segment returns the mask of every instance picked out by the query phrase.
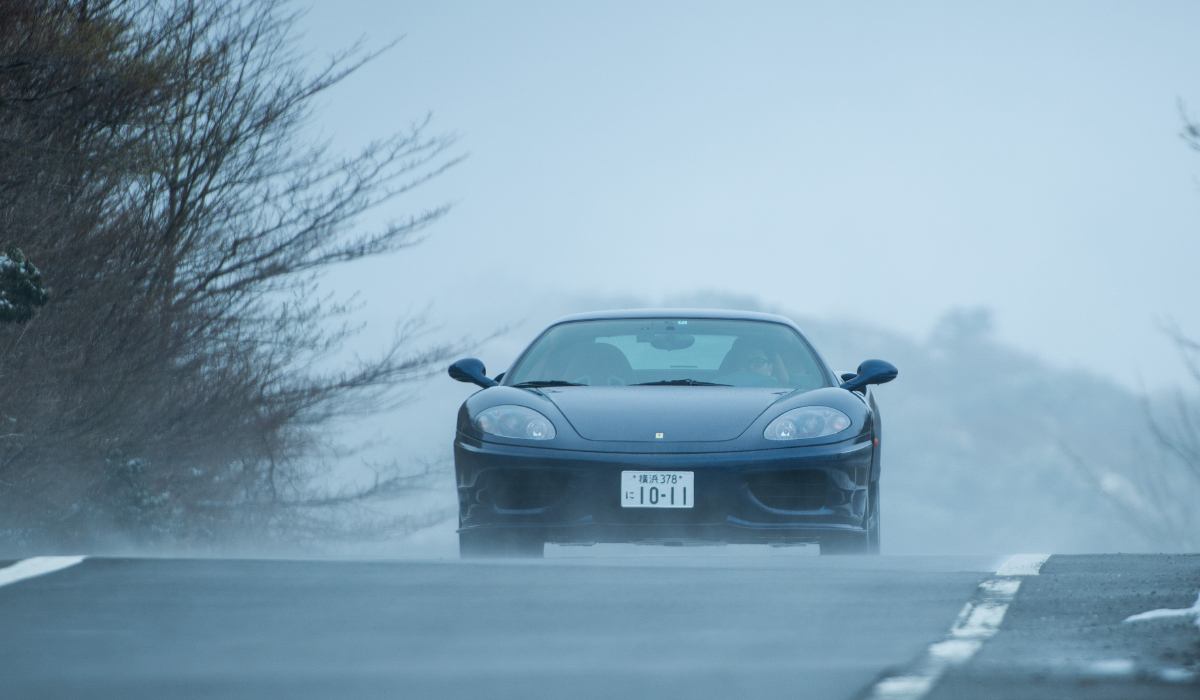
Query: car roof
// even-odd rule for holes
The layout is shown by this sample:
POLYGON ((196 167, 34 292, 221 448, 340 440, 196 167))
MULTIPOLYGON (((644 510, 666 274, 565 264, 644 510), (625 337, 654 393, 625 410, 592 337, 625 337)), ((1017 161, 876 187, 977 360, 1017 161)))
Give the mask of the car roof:
POLYGON ((779 323, 798 329, 793 321, 781 315, 747 311, 720 309, 666 308, 640 308, 596 311, 565 316, 556 320, 551 325, 575 321, 594 320, 656 318, 709 319, 752 320, 779 323))

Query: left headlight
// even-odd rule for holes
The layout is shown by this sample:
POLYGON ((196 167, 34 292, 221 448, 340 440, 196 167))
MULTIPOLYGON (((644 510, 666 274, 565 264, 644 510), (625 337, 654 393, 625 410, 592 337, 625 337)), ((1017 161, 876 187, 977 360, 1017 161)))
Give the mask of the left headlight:
POLYGON ((832 408, 821 406, 808 406, 789 411, 781 415, 769 424, 764 432, 764 438, 771 440, 792 440, 822 437, 838 433, 850 427, 852 421, 844 413, 832 408))
POLYGON ((536 440, 548 440, 555 437, 556 431, 550 420, 540 413, 530 408, 514 405, 503 405, 489 408, 479 413, 473 420, 473 425, 482 432, 503 437, 536 440))

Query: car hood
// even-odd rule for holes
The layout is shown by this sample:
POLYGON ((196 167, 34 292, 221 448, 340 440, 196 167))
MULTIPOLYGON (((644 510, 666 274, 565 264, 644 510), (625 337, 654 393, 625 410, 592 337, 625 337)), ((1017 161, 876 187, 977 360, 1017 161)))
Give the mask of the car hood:
POLYGON ((790 389, 729 387, 673 386, 616 387, 598 386, 594 387, 565 387, 542 390, 543 394, 555 404, 581 437, 588 440, 634 442, 702 442, 731 440, 742 434, 769 406, 790 393, 790 389))

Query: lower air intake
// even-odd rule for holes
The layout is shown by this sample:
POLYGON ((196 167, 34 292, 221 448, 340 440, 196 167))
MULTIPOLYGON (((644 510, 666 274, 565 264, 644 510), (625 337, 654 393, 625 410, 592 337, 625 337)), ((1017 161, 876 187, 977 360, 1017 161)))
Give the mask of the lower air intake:
POLYGON ((822 470, 786 470, 751 474, 747 478, 747 484, 753 496, 764 505, 770 508, 782 510, 797 511, 819 510, 825 505, 828 488, 828 475, 822 470))
POLYGON ((534 510, 550 506, 564 494, 569 485, 570 477, 562 474, 530 470, 510 469, 500 469, 489 472, 485 496, 498 508, 504 510, 534 510))

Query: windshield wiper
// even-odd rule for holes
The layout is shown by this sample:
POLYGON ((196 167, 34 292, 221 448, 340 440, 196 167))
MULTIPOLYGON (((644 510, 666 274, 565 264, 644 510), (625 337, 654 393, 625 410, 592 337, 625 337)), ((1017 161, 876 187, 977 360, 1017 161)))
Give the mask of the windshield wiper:
POLYGON ((666 380, 662 381, 633 384, 632 386, 721 386, 732 386, 727 384, 708 382, 691 379, 679 379, 675 380, 666 380))
POLYGON ((588 386, 583 384, 559 380, 540 380, 538 381, 529 381, 511 385, 517 388, 539 388, 565 386, 588 386))

